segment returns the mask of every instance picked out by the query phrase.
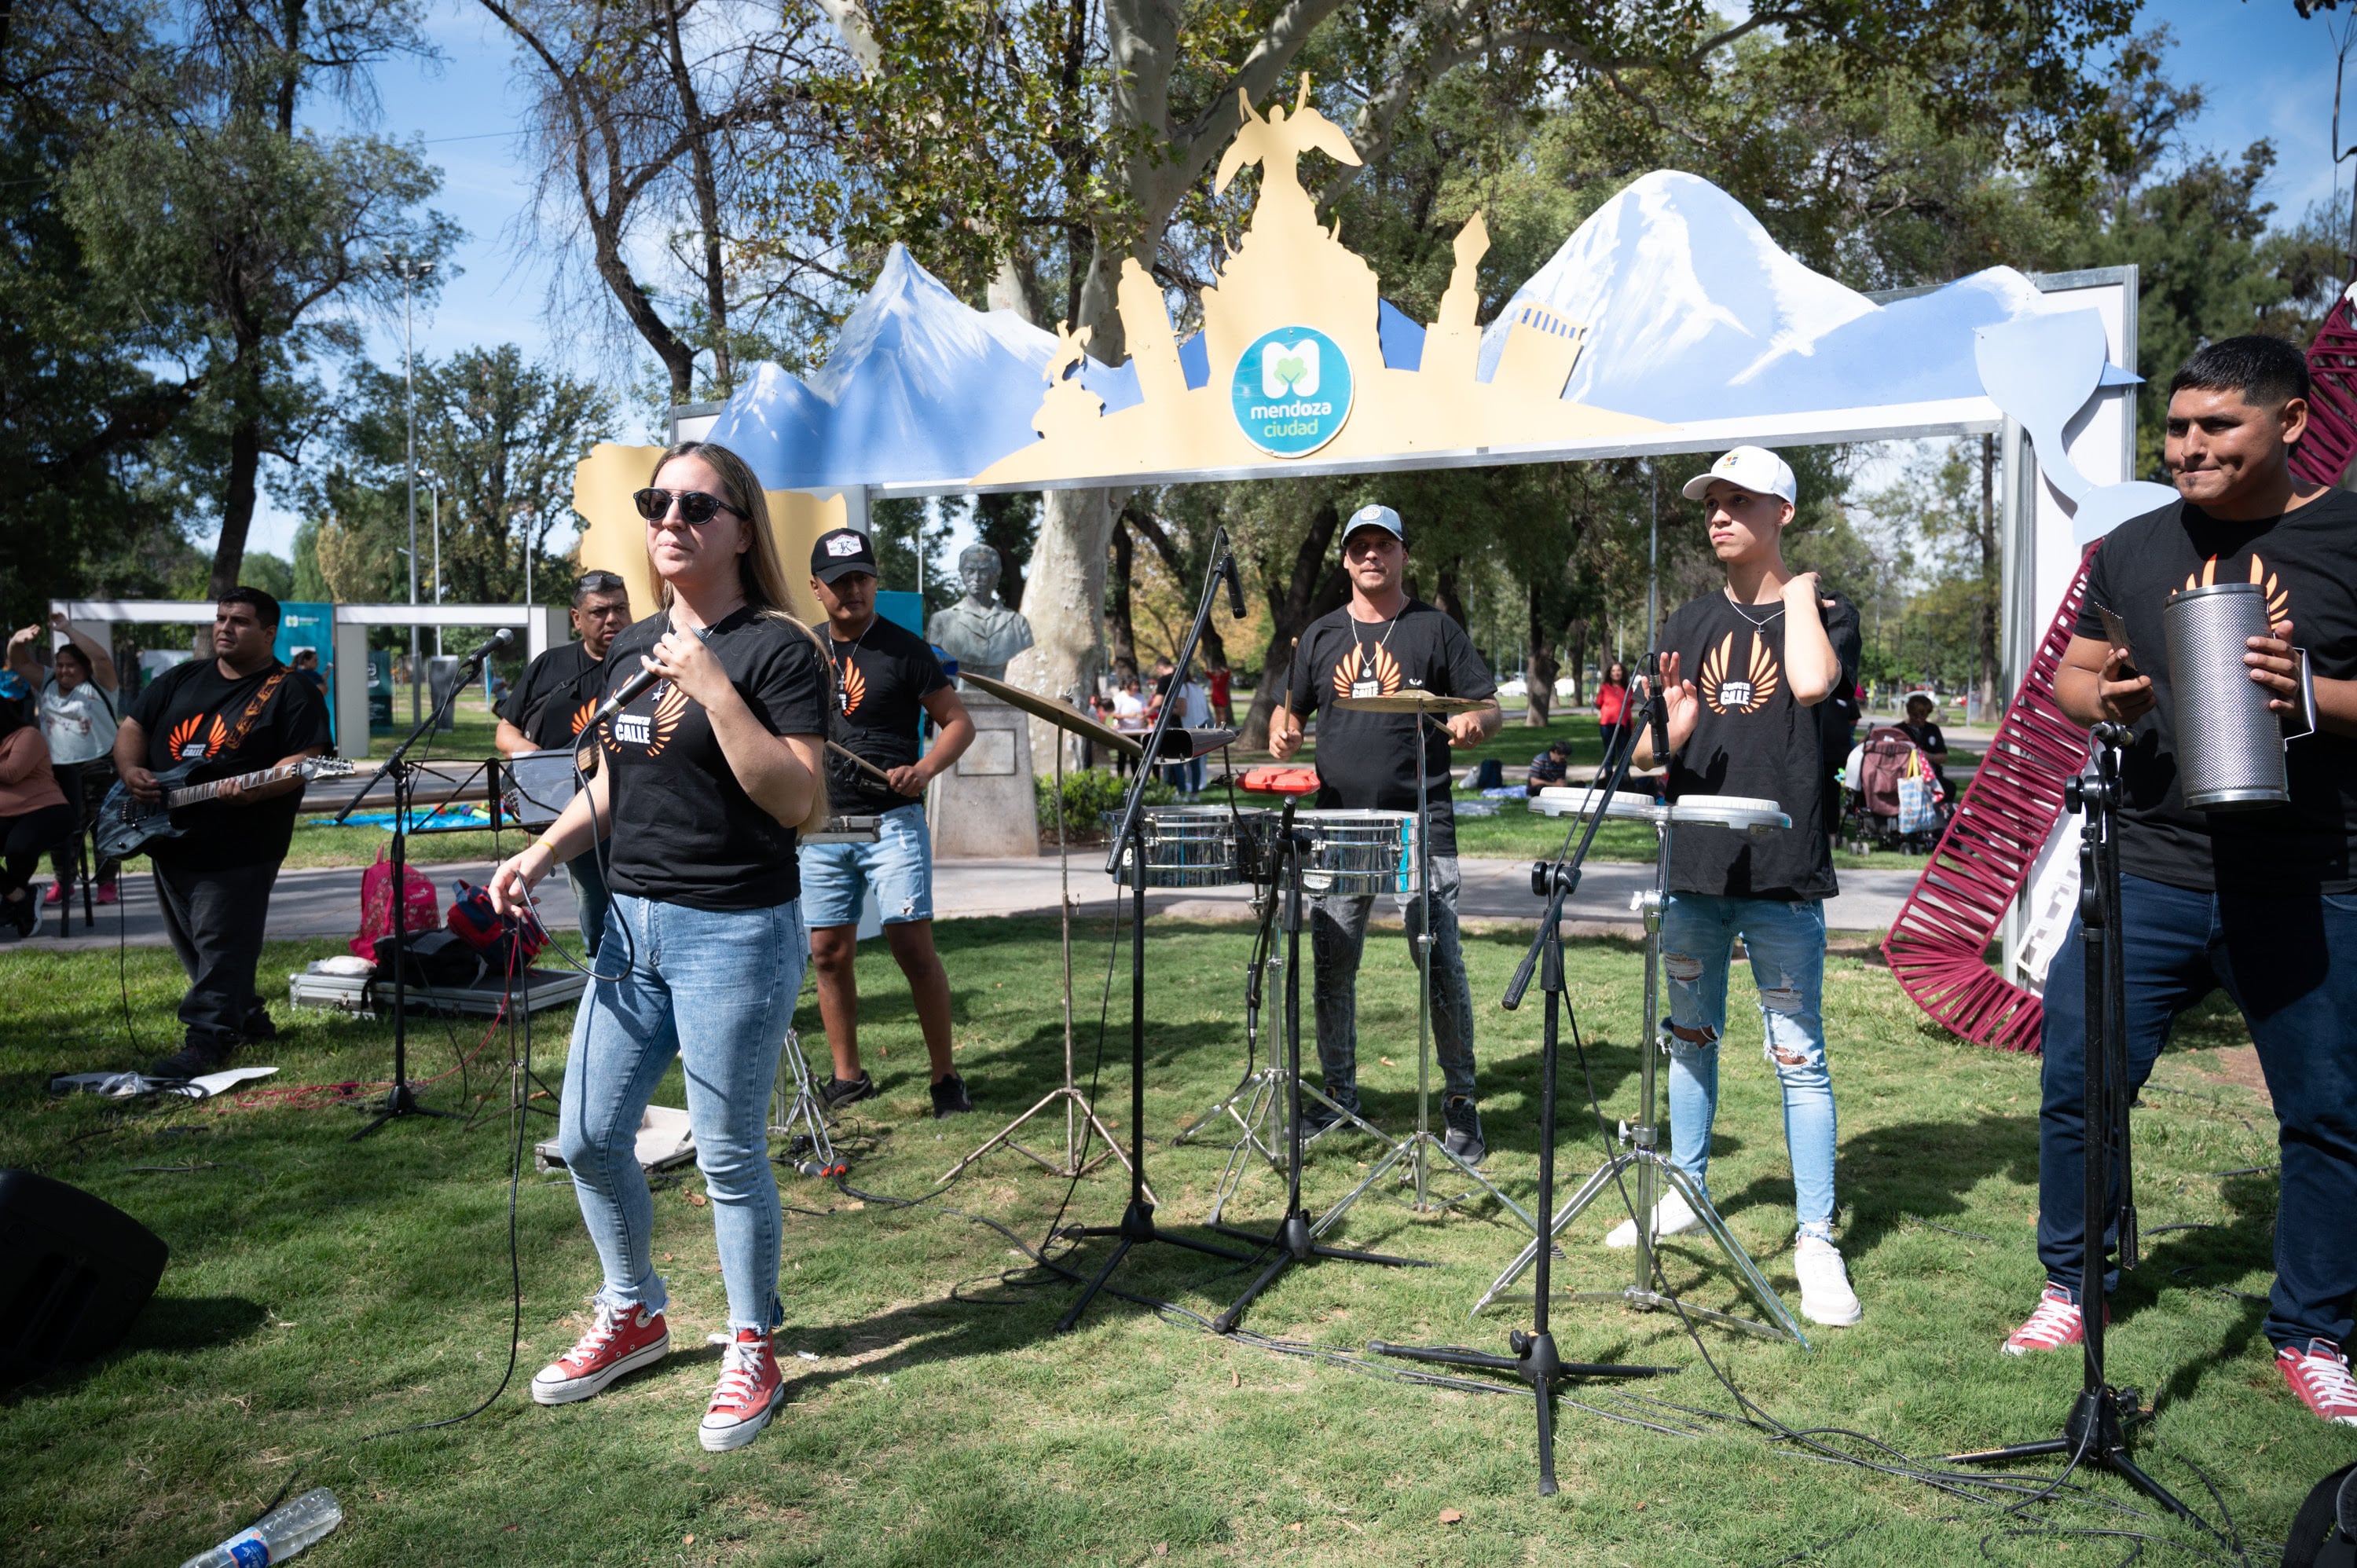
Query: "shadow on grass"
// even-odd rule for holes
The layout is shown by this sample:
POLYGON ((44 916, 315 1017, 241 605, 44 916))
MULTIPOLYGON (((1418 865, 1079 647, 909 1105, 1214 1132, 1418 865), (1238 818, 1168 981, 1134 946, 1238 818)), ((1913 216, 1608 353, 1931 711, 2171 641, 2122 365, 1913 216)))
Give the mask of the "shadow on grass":
MULTIPOLYGON (((2038 1165, 2037 1117, 1984 1114, 1972 1122, 1909 1122, 1868 1130, 1842 1143, 1837 1167, 1837 1191, 1852 1194, 1850 1215, 1840 1234, 1844 1253, 1853 1258, 1867 1254, 1910 1216, 1921 1219, 1961 1216, 1968 1209, 1967 1195, 1982 1181, 1998 1173, 2035 1187, 2038 1165)), ((1795 1197, 1789 1175, 1760 1176, 1742 1188, 1718 1196, 1720 1213, 1730 1218, 1753 1205, 1792 1206, 1795 1197)), ((1714 1148, 1724 1151, 1727 1140, 1716 1139, 1714 1148)))

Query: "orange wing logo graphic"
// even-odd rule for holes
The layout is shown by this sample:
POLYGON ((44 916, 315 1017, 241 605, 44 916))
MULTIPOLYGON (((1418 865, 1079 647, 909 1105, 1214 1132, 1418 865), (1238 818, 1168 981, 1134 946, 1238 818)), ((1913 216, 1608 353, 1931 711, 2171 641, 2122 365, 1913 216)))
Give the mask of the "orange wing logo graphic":
POLYGON ((183 762, 207 759, 227 740, 227 727, 218 714, 212 716, 210 730, 206 730, 206 715, 197 714, 184 720, 171 730, 167 737, 167 755, 176 761, 183 762))
POLYGON ((647 743, 647 754, 651 758, 661 755, 676 730, 688 705, 689 698, 683 689, 674 684, 666 682, 659 698, 651 721, 651 733, 647 743))
POLYGON ((571 715, 568 734, 577 738, 599 704, 598 699, 592 698, 583 702, 571 715))
POLYGON ((1337 663, 1331 679, 1336 697, 1374 694, 1391 695, 1400 690, 1404 680, 1397 662, 1381 644, 1369 648, 1356 648, 1337 663))
MULTIPOLYGON (((2249 583, 2263 587, 2266 596, 2268 622, 2272 627, 2288 618, 2288 591, 2281 584, 2278 575, 2266 569, 2263 560, 2255 553, 2251 557, 2248 572, 2249 583)), ((2208 558, 2200 573, 2189 574, 2184 585, 2185 591, 2215 585, 2218 558, 2214 555, 2208 558)))
POLYGON ((1780 684, 1780 671, 1765 639, 1753 635, 1747 666, 1738 673, 1730 673, 1735 633, 1730 630, 1705 658, 1700 683, 1701 693, 1716 714, 1741 715, 1760 710, 1775 693, 1780 684))
POLYGON ((844 661, 838 696, 842 714, 847 716, 856 712, 864 701, 866 687, 865 678, 856 662, 846 658, 844 661))

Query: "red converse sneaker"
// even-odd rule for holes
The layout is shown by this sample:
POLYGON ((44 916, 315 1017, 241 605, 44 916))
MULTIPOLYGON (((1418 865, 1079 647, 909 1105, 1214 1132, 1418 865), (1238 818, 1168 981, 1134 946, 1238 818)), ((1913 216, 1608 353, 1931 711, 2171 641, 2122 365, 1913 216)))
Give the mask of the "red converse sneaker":
POLYGON ((2277 1350, 2276 1363, 2287 1385, 2318 1417, 2336 1424, 2357 1427, 2357 1378, 2352 1378, 2349 1359, 2334 1342, 2318 1337, 2302 1346, 2286 1344, 2277 1350))
POLYGON ((593 1325, 565 1355, 541 1370, 532 1381, 532 1394, 535 1402, 550 1406, 591 1398, 624 1374, 661 1360, 671 1348, 665 1316, 636 1307, 614 1307, 598 1302, 593 1325))
POLYGON ((776 1407, 784 1401, 784 1385, 767 1334, 748 1328, 737 1330, 735 1341, 724 1349, 724 1370, 699 1429, 699 1441, 705 1451, 728 1451, 749 1444, 768 1422, 776 1407))
MULTIPOLYGON (((2083 1343, 2083 1326, 2082 1311, 2062 1287, 2050 1283, 2031 1316, 2007 1337, 2001 1348, 2005 1354, 2019 1357, 2034 1351, 2063 1349, 2083 1343)), ((2104 1320, 2107 1326, 2111 1321, 2106 1303, 2104 1320)))

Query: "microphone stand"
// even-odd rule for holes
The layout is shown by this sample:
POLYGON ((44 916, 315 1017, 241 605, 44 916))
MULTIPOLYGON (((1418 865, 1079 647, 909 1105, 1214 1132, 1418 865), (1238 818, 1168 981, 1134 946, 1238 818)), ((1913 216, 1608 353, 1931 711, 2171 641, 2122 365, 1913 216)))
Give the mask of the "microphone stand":
POLYGON ((398 746, 366 786, 334 820, 340 823, 379 780, 391 778, 393 790, 393 824, 390 857, 393 888, 391 913, 393 945, 393 1079, 374 1117, 348 1141, 360 1141, 395 1119, 420 1116, 459 1120, 454 1113, 428 1109, 416 1100, 414 1085, 406 1079, 406 915, 405 852, 415 768, 406 760, 410 749, 438 725, 458 692, 468 685, 496 644, 488 644, 468 655, 443 697, 398 746))
POLYGON ((2105 1235, 2113 1167, 2118 1165, 2122 1207, 2117 1230, 2122 1268, 2133 1269, 2137 1262, 2137 1238, 2130 1175, 2128 1072, 2126 1059, 2125 940, 2121 932, 2121 871, 2116 813, 2122 799, 2119 765, 2131 734, 2125 726, 2104 722, 2091 730, 2088 762, 2082 772, 2065 782, 2065 809, 2083 814, 2080 853, 2080 912, 2085 962, 2085 1039, 2083 1117, 2085 1127, 2083 1249, 2080 1282, 2083 1329, 2083 1386, 2067 1414, 2061 1437, 1951 1455, 1951 1464, 1985 1464, 2057 1455, 2113 1471, 2180 1518, 2192 1519, 2191 1511, 2130 1457, 2126 1431, 2153 1413, 2142 1406, 2139 1390, 2109 1386, 2104 1363, 2105 1235))
POLYGON ((1276 833, 1284 867, 1284 927, 1286 943, 1284 1006, 1289 1101, 1287 1112, 1288 1204, 1273 1235, 1265 1236, 1214 1222, 1211 1229, 1275 1251, 1274 1259, 1232 1305, 1211 1320, 1214 1333, 1231 1333, 1251 1304, 1295 1264, 1327 1258, 1401 1267, 1435 1265, 1422 1261, 1334 1247, 1318 1241, 1301 1201, 1303 1151, 1301 1122, 1300 1038, 1300 936, 1303 914, 1302 847, 1293 825, 1297 799, 1286 800, 1276 833))
MULTIPOLYGON (((1130 1196, 1122 1219, 1117 1226, 1079 1227, 1066 1234, 1118 1237, 1118 1245, 1055 1326, 1060 1334, 1073 1327, 1129 1252, 1135 1247, 1163 1242, 1236 1262, 1251 1262, 1248 1254, 1160 1230, 1154 1222, 1155 1203, 1146 1185, 1144 1133, 1145 1019, 1145 930, 1147 881, 1143 811, 1143 794, 1180 704, 1172 699, 1161 704, 1123 809, 1105 869, 1119 884, 1125 861, 1131 867, 1131 1010, 1130 1196)), ((1218 528, 1211 541, 1211 563, 1192 623, 1175 660, 1169 692, 1174 699, 1182 687, 1232 557, 1226 532, 1218 528)), ((1232 732, 1186 732, 1195 737, 1232 732)))
MULTIPOLYGON (((1588 817, 1576 850, 1570 848, 1577 818, 1555 860, 1533 865, 1533 892, 1548 899, 1538 931, 1501 1002, 1507 1010, 1518 1009, 1536 970, 1546 998, 1541 1071, 1537 1210, 1544 1216, 1553 1211, 1555 1163, 1557 1074, 1560 1020, 1569 1006, 1564 972, 1560 923, 1564 907, 1579 884, 1584 862, 1611 800, 1624 779, 1636 746, 1633 713, 1627 714, 1615 740, 1601 800, 1588 817)), ((1536 1240, 1533 1329, 1509 1331, 1509 1355, 1502 1356, 1458 1346, 1410 1347, 1372 1340, 1370 1352, 1416 1361, 1507 1372, 1530 1384, 1535 1397, 1541 1496, 1554 1496, 1558 1489, 1554 1466, 1553 1393, 1558 1381, 1573 1378, 1662 1376, 1680 1369, 1670 1367, 1564 1361, 1549 1328, 1552 1246, 1544 1231, 1536 1240)))

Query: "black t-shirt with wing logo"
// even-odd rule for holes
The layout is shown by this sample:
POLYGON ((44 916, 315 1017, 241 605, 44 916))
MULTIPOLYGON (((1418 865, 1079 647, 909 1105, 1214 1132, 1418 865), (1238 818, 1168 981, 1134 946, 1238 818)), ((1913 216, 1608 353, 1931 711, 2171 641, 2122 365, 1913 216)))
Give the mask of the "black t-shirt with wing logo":
MULTIPOLYGON (((888 771, 915 763, 920 757, 919 728, 923 699, 951 683, 931 646, 910 631, 878 616, 857 639, 847 642, 829 636, 835 666, 835 714, 831 737, 847 750, 888 771)), ((838 812, 880 812, 917 803, 918 798, 897 793, 841 757, 830 755, 828 761, 829 797, 838 812)))
MULTIPOLYGON (((600 730, 601 751, 611 769, 608 879, 615 891, 705 910, 726 911, 774 907, 799 897, 796 833, 751 800, 737 779, 703 708, 670 682, 656 682, 600 730)), ((814 639, 797 624, 745 607, 714 624, 706 643, 757 719, 771 735, 823 736, 828 728, 829 676, 814 639)), ((627 628, 610 645, 606 663, 609 688, 621 686, 665 629, 665 613, 627 628)))
MULTIPOLYGON (((1784 658, 1786 612, 1779 607, 1736 606, 1723 591, 1712 591, 1680 607, 1662 623, 1659 650, 1679 654, 1681 678, 1695 685, 1699 714, 1694 736, 1672 761, 1668 779, 1670 799, 1713 795, 1772 800, 1794 825, 1763 834, 1698 824, 1674 830, 1669 886, 1677 893, 1792 899, 1823 899, 1838 892, 1824 826, 1833 770, 1842 759, 1828 754, 1846 737, 1830 733, 1839 720, 1830 701, 1805 707, 1792 694, 1784 658)), ((1857 615, 1847 598, 1832 593, 1833 606, 1820 608, 1826 632, 1842 671, 1835 687, 1856 679, 1861 650, 1857 615)))
MULTIPOLYGON (((1333 706, 1335 698, 1423 690, 1451 696, 1486 698, 1495 694, 1495 682, 1462 628, 1445 613, 1422 600, 1410 600, 1394 621, 1356 622, 1347 605, 1313 622, 1296 644, 1287 681, 1286 708, 1305 724, 1314 713, 1318 722, 1314 759, 1321 784, 1316 805, 1321 809, 1415 810, 1417 716, 1351 711, 1333 706)), ((1450 746, 1438 721, 1425 724, 1425 755, 1431 855, 1450 856, 1457 853, 1450 798, 1450 746)))
POLYGON ((519 729, 540 749, 569 748, 606 693, 605 661, 591 658, 584 643, 577 640, 548 650, 532 662, 500 706, 500 715, 519 729))
POLYGON ((2074 629, 2080 637, 2106 640, 2099 607, 2111 608, 2126 625, 2136 671, 2152 679, 2156 708, 2137 722, 2124 758, 2121 864, 2130 875, 2198 891, 2216 889, 2357 891, 2357 738, 2321 732, 2289 743, 2286 755, 2290 803, 2276 810, 2209 813, 2185 808, 2175 759, 2175 706, 2161 613, 2169 599, 2184 589, 2223 582, 2250 582, 2266 588, 2272 619, 2294 624, 2293 643, 2309 650, 2312 673, 2321 679, 2357 679, 2357 495, 2334 489, 2287 513, 2254 521, 2230 523, 2180 500, 2124 523, 2103 540, 2089 565, 2087 587, 2074 629))
MULTIPOLYGON (((146 742, 145 766, 157 774, 189 761, 199 763, 183 783, 205 783, 264 769, 296 753, 329 744, 328 713, 317 690, 288 673, 234 748, 228 744, 251 700, 283 665, 274 662, 245 677, 224 678, 217 658, 191 660, 163 672, 140 693, 128 716, 139 724, 146 742)), ((207 801, 174 810, 172 821, 188 831, 180 838, 152 840, 148 852, 161 862, 191 871, 224 870, 275 863, 285 856, 303 796, 300 789, 256 803, 207 801)))

